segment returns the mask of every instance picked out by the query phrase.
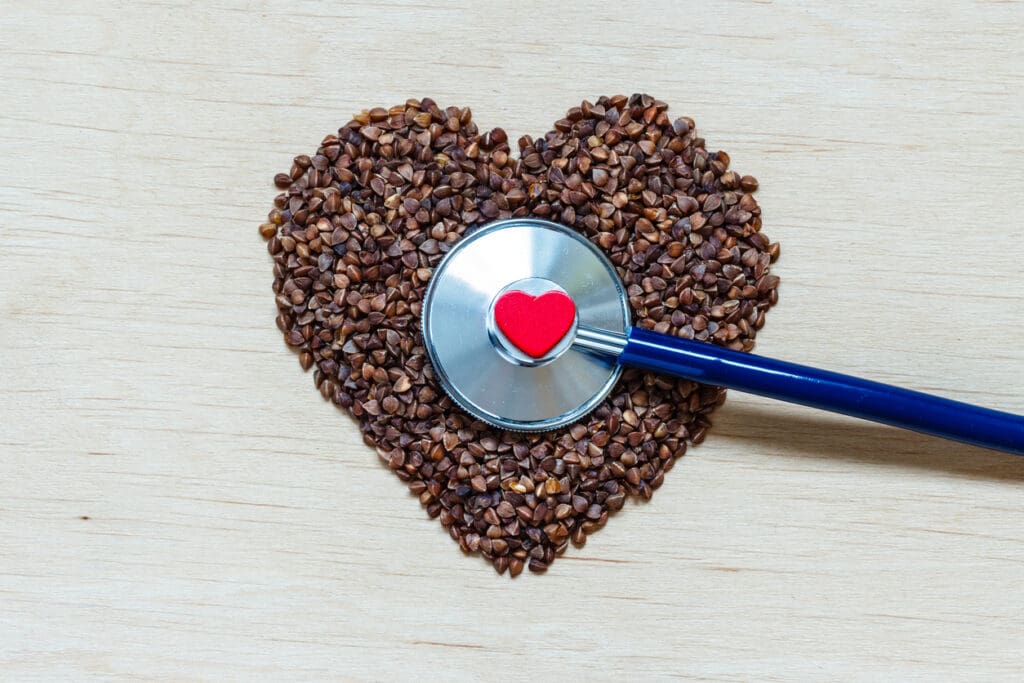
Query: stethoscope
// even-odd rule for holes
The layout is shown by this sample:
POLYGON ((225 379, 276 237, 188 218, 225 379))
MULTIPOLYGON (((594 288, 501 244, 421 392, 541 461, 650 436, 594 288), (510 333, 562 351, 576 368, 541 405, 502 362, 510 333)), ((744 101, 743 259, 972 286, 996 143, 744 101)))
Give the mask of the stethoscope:
POLYGON ((492 223, 475 230, 448 251, 430 279, 422 310, 424 342, 437 380, 454 401, 470 415, 499 428, 528 432, 550 431, 580 420, 601 403, 615 385, 624 366, 635 367, 821 409, 1016 454, 1024 454, 1024 417, 862 379, 763 357, 631 326, 631 313, 625 289, 608 258, 581 234, 555 223, 533 219, 511 219, 492 223))

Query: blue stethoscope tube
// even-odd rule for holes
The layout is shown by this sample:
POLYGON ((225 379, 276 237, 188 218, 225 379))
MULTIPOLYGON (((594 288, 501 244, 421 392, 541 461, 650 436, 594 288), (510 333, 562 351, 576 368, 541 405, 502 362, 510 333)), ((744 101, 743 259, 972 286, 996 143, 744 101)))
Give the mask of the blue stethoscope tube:
POLYGON ((618 353, 617 360, 619 364, 677 376, 701 383, 723 387, 838 413, 988 448, 1024 455, 1024 417, 854 377, 722 348, 711 344, 678 338, 634 327, 627 331, 623 346, 616 342, 601 350, 606 353, 618 353))

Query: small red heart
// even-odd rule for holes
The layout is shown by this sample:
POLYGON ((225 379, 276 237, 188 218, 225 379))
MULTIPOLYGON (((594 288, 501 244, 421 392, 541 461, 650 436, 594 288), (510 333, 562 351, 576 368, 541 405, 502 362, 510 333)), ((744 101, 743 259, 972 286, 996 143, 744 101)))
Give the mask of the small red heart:
POLYGON ((494 318, 498 327, 508 340, 526 354, 534 358, 542 357, 561 341, 574 322, 576 311, 574 301, 566 294, 557 290, 548 291, 537 297, 519 290, 505 292, 496 302, 494 308, 494 318))

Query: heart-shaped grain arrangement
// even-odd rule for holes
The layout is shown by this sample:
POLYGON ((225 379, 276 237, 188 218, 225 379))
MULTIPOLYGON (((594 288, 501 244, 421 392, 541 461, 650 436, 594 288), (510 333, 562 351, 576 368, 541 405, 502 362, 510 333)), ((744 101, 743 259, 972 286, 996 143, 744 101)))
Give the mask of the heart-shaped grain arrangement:
POLYGON ((468 417, 441 391, 427 360, 421 333, 420 306, 434 266, 470 228, 498 219, 531 216, 557 221, 582 233, 609 256, 626 287, 636 326, 749 351, 777 294, 778 278, 768 271, 779 250, 762 234, 755 179, 730 170, 726 152, 708 152, 689 118, 670 119, 665 102, 639 94, 601 98, 570 109, 543 138, 521 137, 518 158, 511 155, 506 133, 499 128, 480 134, 468 108, 441 108, 428 98, 365 111, 323 141, 313 156, 296 156, 290 171, 274 177, 281 193, 261 230, 273 259, 278 325, 305 370, 315 366, 314 380, 322 396, 350 412, 360 424, 365 440, 466 552, 480 552, 499 572, 544 571, 572 542, 579 545, 622 507, 629 493, 649 500, 686 446, 704 440, 711 412, 724 401, 724 389, 627 369, 609 397, 587 417, 569 427, 543 434, 504 432, 468 417))

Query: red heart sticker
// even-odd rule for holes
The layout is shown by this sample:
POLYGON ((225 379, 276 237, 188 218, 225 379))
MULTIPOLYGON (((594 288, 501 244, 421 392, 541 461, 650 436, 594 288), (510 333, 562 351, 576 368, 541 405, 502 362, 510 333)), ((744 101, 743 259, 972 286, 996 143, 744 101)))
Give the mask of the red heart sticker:
POLYGON ((498 327, 508 340, 526 354, 534 358, 543 357, 562 340, 574 322, 576 311, 572 298, 559 290, 550 290, 537 297, 519 290, 505 292, 496 302, 494 308, 494 318, 498 327))

